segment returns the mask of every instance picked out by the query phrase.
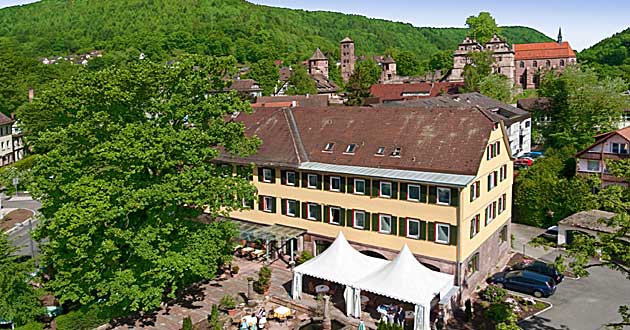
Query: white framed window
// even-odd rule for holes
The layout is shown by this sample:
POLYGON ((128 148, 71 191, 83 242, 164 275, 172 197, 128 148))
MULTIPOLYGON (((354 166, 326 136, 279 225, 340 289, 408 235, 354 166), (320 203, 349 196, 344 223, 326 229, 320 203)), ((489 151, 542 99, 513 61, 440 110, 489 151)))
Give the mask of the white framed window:
POLYGON ((435 234, 435 242, 439 243, 448 244, 450 241, 450 225, 448 224, 436 223, 435 234))
POLYGON ((376 151, 375 155, 379 156, 383 156, 385 151, 385 147, 378 147, 377 151, 376 151))
POLYGON ((266 212, 273 212, 273 201, 272 197, 268 196, 264 196, 262 200, 263 202, 263 211, 266 212))
POLYGON ((467 264, 467 275, 469 276, 473 274, 479 270, 479 252, 477 252, 470 258, 467 264))
POLYGON ((312 220, 317 220, 317 215, 319 207, 319 205, 317 204, 312 203, 308 203, 307 208, 307 219, 312 220))
POLYGON ((353 193, 356 194, 364 195, 365 194, 366 184, 364 179, 354 179, 354 185, 353 193))
POLYGON ((628 154, 628 144, 616 143, 611 143, 611 151, 612 153, 623 154, 628 154))
POLYGON ((390 182, 385 182, 381 181, 380 184, 379 196, 381 197, 390 198, 392 197, 392 183, 390 182))
POLYGON ((451 188, 437 187, 437 204, 444 205, 450 205, 451 201, 451 188))
POLYGON ((334 143, 330 142, 332 143, 327 143, 323 150, 323 152, 332 152, 333 150, 333 146, 334 148, 335 143, 334 143))
POLYGON ((502 165, 499 171, 499 183, 507 178, 507 165, 502 165))
POLYGON ((505 194, 504 194, 499 198, 498 203, 498 214, 500 214, 506 210, 507 199, 507 195, 505 194))
POLYGON ((317 189, 317 182, 318 178, 317 175, 313 174, 307 174, 307 188, 317 189))
POLYGON ((252 201, 244 198, 242 200, 242 207, 247 209, 251 209, 253 206, 251 202, 252 201))
POLYGON ((405 235, 409 238, 419 239, 420 235, 420 221, 415 219, 407 219, 407 226, 406 231, 407 235, 405 235))
POLYGON ((492 203, 486 207, 486 225, 490 223, 494 218, 495 213, 494 208, 494 204, 492 203))
POLYGON ((330 177, 330 183, 329 181, 330 187, 330 191, 334 191, 339 192, 341 188, 341 178, 339 177, 330 177))
POLYGON ((473 238, 479 232, 480 226, 480 217, 478 213, 476 216, 471 219, 470 234, 470 238, 473 238))
POLYGON ((267 183, 271 182, 272 178, 272 170, 267 168, 263 168, 262 172, 263 176, 263 182, 267 182, 267 183))
POLYGON ((475 181, 471 186, 471 195, 470 200, 471 202, 475 200, 480 197, 480 181, 475 181))
POLYGON ((287 200, 286 203, 286 213, 288 216, 295 217, 297 213, 297 201, 295 200, 287 200))
POLYGON ((356 144, 349 144, 346 149, 344 153, 349 154, 354 154, 356 150, 357 146, 356 144))
POLYGON ((390 234, 392 229, 392 219, 390 215, 380 214, 379 217, 379 232, 382 233, 390 234))
POLYGON ((287 171, 285 174, 285 180, 287 185, 295 186, 296 182, 296 173, 291 171, 287 171))
POLYGON ((407 188, 407 200, 414 201, 420 201, 420 195, 421 187, 417 185, 408 185, 407 188))
POLYGON ((329 223, 338 225, 340 224, 341 214, 341 209, 336 207, 330 207, 329 210, 329 223))
POLYGON ((365 227, 365 221, 366 221, 365 217, 365 212, 356 210, 354 210, 353 213, 353 227, 359 229, 364 229, 365 227))
POLYGON ((598 160, 587 160, 587 171, 596 172, 600 172, 600 161, 598 160))

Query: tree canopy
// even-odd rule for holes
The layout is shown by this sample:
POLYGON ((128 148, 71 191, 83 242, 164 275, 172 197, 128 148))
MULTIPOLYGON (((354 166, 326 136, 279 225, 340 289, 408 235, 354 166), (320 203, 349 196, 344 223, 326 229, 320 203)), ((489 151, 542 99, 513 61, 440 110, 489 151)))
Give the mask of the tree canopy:
POLYGON ((245 137, 242 124, 227 120, 230 114, 251 111, 251 107, 234 92, 221 92, 229 83, 222 78, 235 74, 235 58, 210 58, 199 56, 184 56, 180 61, 169 66, 144 60, 122 67, 112 67, 96 72, 85 70, 70 79, 55 81, 32 103, 21 109, 20 117, 35 149, 41 153, 32 169, 34 182, 29 188, 34 197, 41 199, 43 218, 35 233, 38 240, 45 237, 49 240, 43 247, 43 262, 51 268, 51 279, 46 285, 61 301, 85 304, 101 299, 113 311, 125 313, 156 308, 165 297, 173 297, 178 290, 199 279, 212 277, 219 265, 229 260, 232 252, 231 240, 235 232, 231 222, 215 220, 214 216, 242 207, 242 200, 254 198, 255 189, 246 178, 229 175, 212 161, 222 148, 230 153, 243 155, 253 152, 259 144, 258 139, 245 137), (202 224, 198 218, 205 211, 210 215, 202 224))
POLYGON ((499 34, 500 30, 495 20, 489 12, 481 12, 476 16, 469 16, 466 20, 466 24, 469 28, 469 35, 471 36, 483 45, 489 41, 494 34, 499 34))
POLYGON ((273 60, 269 59, 263 59, 251 65, 251 69, 247 75, 247 77, 253 79, 257 81, 263 90, 263 95, 270 95, 274 93, 279 80, 279 68, 274 64, 273 60))
POLYGON ((364 105, 365 99, 370 96, 370 87, 374 84, 378 83, 382 71, 378 64, 371 60, 364 60, 366 61, 361 61, 356 64, 354 72, 350 77, 347 85, 348 93, 349 91, 347 105, 364 105))
POLYGON ((601 41, 589 48, 584 50, 578 54, 578 59, 583 63, 593 68, 601 76, 605 76, 614 78, 617 77, 624 79, 629 89, 630 87, 630 28, 629 28, 601 41))
POLYGON ((287 89, 287 95, 293 95, 317 94, 317 90, 315 82, 310 76, 307 71, 305 67, 301 65, 298 65, 293 68, 291 76, 288 81, 289 85, 287 89))

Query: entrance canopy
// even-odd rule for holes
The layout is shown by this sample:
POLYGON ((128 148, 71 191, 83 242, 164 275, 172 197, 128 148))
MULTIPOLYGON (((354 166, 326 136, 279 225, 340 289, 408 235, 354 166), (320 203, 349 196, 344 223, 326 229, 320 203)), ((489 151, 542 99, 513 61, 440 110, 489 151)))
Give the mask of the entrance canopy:
POLYGON ((435 296, 439 294, 443 297, 453 286, 455 276, 448 274, 434 271, 421 264, 413 255, 405 243, 405 245, 396 258, 382 266, 380 268, 364 277, 353 285, 355 288, 398 300, 414 304, 418 304, 426 306, 435 296))
POLYGON ((307 231, 303 229, 276 224, 269 226, 239 221, 235 221, 238 227, 239 234, 239 238, 251 241, 258 239, 262 241, 274 241, 283 242, 298 237, 307 231))
POLYGON ((381 259, 370 257, 360 253, 349 244, 342 232, 339 232, 338 236, 332 244, 323 252, 314 258, 299 266, 294 269, 294 273, 302 275, 307 275, 318 278, 345 285, 351 285, 361 278, 368 274, 372 274, 376 270, 386 265, 389 261, 381 259))

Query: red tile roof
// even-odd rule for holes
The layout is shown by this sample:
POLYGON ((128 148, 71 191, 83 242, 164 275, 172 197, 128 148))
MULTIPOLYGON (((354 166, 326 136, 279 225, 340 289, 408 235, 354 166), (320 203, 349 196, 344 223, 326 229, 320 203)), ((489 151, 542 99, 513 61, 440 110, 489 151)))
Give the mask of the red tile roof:
POLYGON ((0 112, 0 125, 4 125, 11 124, 15 121, 14 120, 4 114, 0 112))
POLYGON ((380 102, 387 102, 437 96, 442 93, 451 94, 457 94, 459 87, 463 85, 462 83, 438 82, 435 83, 423 82, 421 83, 389 84, 376 84, 371 86, 370 91, 373 96, 379 98, 380 102), (403 95, 405 94, 423 94, 421 95, 403 95))
POLYGON ((291 96, 262 96, 257 98, 255 104, 252 104, 252 106, 257 107, 263 106, 270 107, 289 107, 293 106, 298 107, 324 107, 328 105, 328 95, 293 95, 291 96), (295 105, 292 104, 295 102, 295 105))
POLYGON ((515 60, 541 59, 562 58, 574 58, 577 56, 567 41, 560 43, 552 42, 521 44, 514 44, 513 46, 515 53, 515 60))
MULTIPOLYGON (((286 108, 282 109, 256 108, 253 114, 240 113, 235 120, 244 123, 248 135, 257 135, 264 143, 255 155, 238 161, 260 164, 298 164, 306 161, 330 164, 472 175, 476 175, 494 123, 483 110, 473 107, 422 109, 389 106, 391 107, 346 107, 286 108), (353 156, 343 153, 349 144, 356 144, 357 148, 353 156), (327 143, 335 143, 332 153, 321 152, 327 143), (401 157, 389 156, 395 148, 401 148, 401 157), (385 156, 374 156, 379 147, 385 147, 385 156)), ((223 157, 224 160, 236 160, 223 157)))

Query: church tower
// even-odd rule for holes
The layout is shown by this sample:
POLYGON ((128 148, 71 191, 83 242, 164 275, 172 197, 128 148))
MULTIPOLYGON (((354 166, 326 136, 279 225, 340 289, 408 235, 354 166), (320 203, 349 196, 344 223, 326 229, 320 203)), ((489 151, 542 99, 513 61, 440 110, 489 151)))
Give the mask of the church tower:
POLYGON ((355 63, 356 59, 355 54, 355 46, 353 40, 346 36, 340 43, 341 65, 341 75, 344 82, 347 82, 354 71, 355 63))
POLYGON ((557 42, 558 44, 562 44, 563 40, 562 35, 561 28, 560 26, 557 38, 557 42))
POLYGON ((308 61, 308 71, 311 76, 316 75, 322 75, 326 78, 328 78, 328 60, 327 58, 318 47, 312 57, 308 61))

